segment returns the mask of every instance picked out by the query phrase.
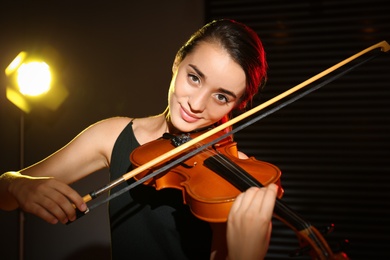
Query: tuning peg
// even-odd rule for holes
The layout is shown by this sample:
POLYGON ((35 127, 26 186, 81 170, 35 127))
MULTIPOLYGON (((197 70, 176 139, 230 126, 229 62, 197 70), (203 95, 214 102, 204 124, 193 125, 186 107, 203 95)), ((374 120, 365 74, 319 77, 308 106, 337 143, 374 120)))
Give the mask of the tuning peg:
POLYGON ((334 231, 335 226, 332 222, 331 224, 325 227, 320 230, 321 234, 325 235, 329 234, 334 231))

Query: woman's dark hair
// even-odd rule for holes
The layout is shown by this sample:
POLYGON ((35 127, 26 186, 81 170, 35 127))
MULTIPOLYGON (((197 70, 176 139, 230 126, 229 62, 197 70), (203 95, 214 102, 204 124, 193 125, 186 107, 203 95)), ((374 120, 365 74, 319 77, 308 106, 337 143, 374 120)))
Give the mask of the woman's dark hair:
POLYGON ((244 109, 247 104, 264 84, 266 80, 267 64, 265 57, 265 52, 262 44, 257 34, 252 29, 245 25, 236 21, 227 19, 213 21, 207 24, 193 34, 190 38, 179 50, 176 55, 175 63, 178 64, 201 42, 214 42, 219 44, 227 51, 234 61, 240 65, 244 71, 246 76, 246 90, 236 105, 238 109, 244 109))

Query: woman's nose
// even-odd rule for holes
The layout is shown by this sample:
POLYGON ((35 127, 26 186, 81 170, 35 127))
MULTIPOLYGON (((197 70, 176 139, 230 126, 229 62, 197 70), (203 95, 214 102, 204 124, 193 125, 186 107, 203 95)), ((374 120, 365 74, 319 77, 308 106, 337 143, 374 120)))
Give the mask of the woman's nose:
POLYGON ((190 108, 192 111, 193 112, 199 113, 204 111, 207 105, 208 100, 209 96, 205 88, 200 88, 193 92, 192 92, 188 99, 188 103, 190 108))

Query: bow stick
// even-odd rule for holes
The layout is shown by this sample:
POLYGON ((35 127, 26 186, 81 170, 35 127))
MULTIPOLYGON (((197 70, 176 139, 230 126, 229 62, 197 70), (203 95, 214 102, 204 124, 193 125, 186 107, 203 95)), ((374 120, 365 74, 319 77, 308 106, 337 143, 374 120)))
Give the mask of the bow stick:
MULTIPOLYGON (((387 52, 390 50, 390 46, 386 41, 382 41, 363 50, 340 62, 299 84, 265 102, 214 128, 213 128, 199 136, 163 154, 123 175, 119 178, 109 183, 103 187, 84 196, 83 199, 85 203, 89 202, 105 192, 108 191, 122 183, 162 162, 167 160, 181 153, 211 136, 256 113, 290 95, 332 72, 363 55, 371 51, 379 48, 383 52, 387 52)), ((146 176, 134 183, 112 195, 99 203, 90 207, 86 212, 77 212, 77 218, 78 218, 86 214, 91 210, 115 197, 116 197, 137 185, 144 182, 149 179, 187 159, 199 152, 216 143, 239 130, 248 125, 247 123, 246 125, 229 132, 210 142, 199 147, 191 152, 186 154, 146 176)), ((297 97, 289 102, 291 103, 301 97, 297 97)), ((260 118, 256 118, 256 120, 249 121, 248 123, 259 120, 260 118)), ((269 111, 267 115, 274 112, 275 111, 269 111)), ((317 87, 318 88, 324 85, 323 83, 322 85, 317 87)), ((264 114, 261 118, 266 116, 264 114)))

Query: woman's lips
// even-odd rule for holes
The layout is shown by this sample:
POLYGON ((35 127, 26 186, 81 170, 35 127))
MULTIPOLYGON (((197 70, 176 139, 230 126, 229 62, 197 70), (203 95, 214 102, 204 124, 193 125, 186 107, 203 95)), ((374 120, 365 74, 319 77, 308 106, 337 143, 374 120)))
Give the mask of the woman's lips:
POLYGON ((182 107, 180 109, 180 113, 183 120, 189 123, 193 123, 199 120, 200 118, 188 112, 182 107))

